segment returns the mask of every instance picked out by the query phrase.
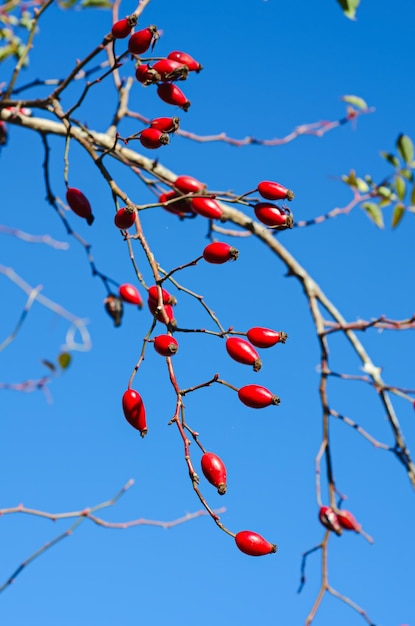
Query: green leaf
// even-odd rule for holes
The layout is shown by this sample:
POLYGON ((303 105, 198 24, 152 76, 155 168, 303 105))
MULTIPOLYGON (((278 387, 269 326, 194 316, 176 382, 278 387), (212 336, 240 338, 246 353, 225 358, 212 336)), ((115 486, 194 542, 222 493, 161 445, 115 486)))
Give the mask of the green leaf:
POLYGON ((377 194, 383 198, 387 198, 388 199, 392 196, 392 192, 390 188, 383 185, 382 185, 377 188, 377 194))
POLYGON ((81 5, 82 8, 112 8, 112 4, 114 4, 109 0, 82 0, 81 5))
POLYGON ((356 10, 360 3, 360 0, 337 0, 341 7, 346 17, 350 19, 355 19, 356 10))
POLYGON ((415 206, 415 184, 414 184, 412 189, 411 196, 411 205, 414 206, 415 206))
POLYGON ((364 110, 368 108, 368 106, 366 102, 363 98, 357 96, 351 95, 346 95, 341 97, 341 100, 354 106, 360 109, 364 110))
POLYGON ((401 134, 397 140, 397 148, 400 155, 407 164, 412 162, 414 158, 414 147, 411 139, 407 135, 401 134))
POLYGON ((61 8, 66 9, 73 7, 77 2, 77 0, 59 0, 58 3, 61 8))
POLYGON ((394 155, 390 153, 384 152, 380 152, 380 155, 384 158, 395 167, 400 167, 400 163, 398 158, 394 155))
POLYGON ((392 201, 391 199, 384 199, 380 201, 378 205, 380 209, 388 206, 391 205, 392 201))
POLYGON ((53 372, 57 371, 55 366, 51 361, 44 359, 42 359, 41 362, 44 365, 53 372))
POLYGON ((366 181, 360 178, 357 178, 356 181, 356 186, 358 190, 362 193, 365 193, 369 191, 369 186, 366 181))
POLYGON ((402 201, 404 199, 406 191, 406 185, 405 180, 401 177, 396 175, 395 180, 395 187, 398 198, 402 201))
POLYGON ((402 176, 403 176, 408 180, 411 182, 413 182, 413 172, 409 169, 402 169, 400 172, 402 176))
POLYGON ((376 203, 370 202, 364 202, 362 206, 369 218, 380 228, 384 228, 383 215, 379 207, 376 203))
POLYGON ((397 204, 395 207, 392 218, 392 228, 396 228, 398 224, 399 224, 405 212, 405 206, 401 204, 397 204))
POLYGON ((68 353, 64 352, 58 355, 58 362, 60 366, 62 369, 66 369, 70 364, 72 359, 71 355, 68 353))

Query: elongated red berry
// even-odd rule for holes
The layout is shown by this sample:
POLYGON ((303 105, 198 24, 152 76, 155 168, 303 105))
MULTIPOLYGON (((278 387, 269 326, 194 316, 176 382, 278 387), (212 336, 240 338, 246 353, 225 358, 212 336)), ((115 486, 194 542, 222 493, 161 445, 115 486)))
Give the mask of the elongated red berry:
POLYGON ((211 219, 219 219, 223 216, 223 212, 217 201, 212 198, 206 197, 197 197, 190 200, 193 211, 199 215, 211 219))
MULTIPOLYGON (((161 287, 162 299, 163 304, 176 304, 177 301, 175 297, 171 295, 168 291, 161 287)), ((152 285, 148 290, 148 297, 157 305, 159 297, 159 289, 157 285, 152 285)))
POLYGON ((192 104, 190 102, 180 88, 175 85, 171 83, 162 83, 157 86, 157 91, 159 98, 168 104, 177 106, 181 108, 186 112, 192 104))
POLYGON ((165 133, 172 133, 177 131, 179 127, 179 123, 180 121, 178 117, 159 117, 154 119, 150 121, 150 128, 154 128, 159 130, 165 133))
POLYGON ((155 63, 154 62, 153 68, 161 77, 161 81, 168 81, 185 80, 188 75, 188 70, 187 66, 177 61, 170 59, 161 59, 155 63))
POLYGON ((187 199, 183 199, 178 193, 173 190, 165 193, 162 193, 159 197, 159 202, 163 204, 163 208, 169 212, 179 216, 179 217, 183 217, 190 214, 190 215, 195 216, 195 214, 192 210, 190 203, 187 199), (172 200, 177 198, 178 200, 175 202, 171 202, 172 200))
POLYGON ((138 19, 133 15, 126 18, 120 20, 114 23, 112 27, 111 33, 115 39, 123 39, 130 35, 131 31, 136 24, 138 19))
POLYGON ((216 455, 210 452, 203 453, 201 460, 201 465, 203 473, 207 480, 218 489, 218 493, 223 496, 226 492, 227 487, 226 483, 227 473, 226 468, 222 460, 216 455))
POLYGON ((122 399, 122 405, 124 414, 126 419, 132 427, 140 431, 141 437, 144 437, 148 431, 146 420, 146 413, 143 401, 139 393, 133 389, 129 389, 124 392, 122 399))
POLYGON ((170 140, 168 134, 161 131, 155 128, 147 128, 140 132, 139 141, 144 147, 148 149, 156 149, 168 144, 170 140))
POLYGON ((139 55, 147 51, 152 45, 152 48, 159 37, 159 34, 156 25, 150 25, 145 29, 138 31, 131 36, 128 43, 128 49, 131 54, 139 55))
POLYGON ((187 53, 179 51, 173 51, 168 54, 167 58, 172 59, 181 63, 182 63, 188 67, 189 71, 194 71, 198 72, 203 69, 202 65, 199 63, 187 53))
POLYGON ((176 339, 172 336, 165 334, 167 335, 160 335, 154 338, 154 347, 156 351, 161 355, 166 357, 170 357, 177 353, 178 347, 178 343, 176 339))
POLYGON ((269 542, 259 534, 252 531, 241 531, 236 534, 235 539, 236 544, 240 551, 251 556, 261 556, 277 552, 277 546, 269 542))
POLYGON ((68 187, 66 193, 66 199, 70 207, 75 214, 87 220, 88 225, 92 224, 94 220, 94 216, 92 214, 92 210, 89 202, 85 195, 77 188, 72 188, 68 187))
POLYGON ((239 337, 229 337, 226 341, 226 349, 229 355, 236 361, 243 364, 251 365, 256 372, 260 370, 262 366, 261 360, 254 346, 247 341, 239 337))
POLYGON ((206 185, 202 183, 195 178, 187 175, 183 175, 176 178, 174 185, 177 189, 183 193, 193 193, 202 192, 206 187, 206 185))
POLYGON ((260 327, 253 327, 247 331, 247 336, 250 342, 255 346, 259 348, 268 348, 273 346, 279 342, 285 343, 287 339, 287 333, 275 331, 271 329, 260 327))
POLYGON ((128 211, 126 207, 119 209, 115 215, 114 220, 115 225, 120 229, 125 230, 130 228, 135 222, 135 212, 128 211))
POLYGON ((257 219, 264 224, 271 227, 281 227, 292 228, 293 224, 293 220, 290 214, 287 213, 282 209, 277 206, 267 202, 260 202, 255 205, 254 209, 257 219))
POLYGON ((275 395, 265 387, 257 385, 247 385, 238 389, 238 396, 242 403, 249 407, 257 409, 264 408, 273 405, 278 405, 280 401, 279 397, 275 395))
POLYGON ((139 292, 137 288, 131 284, 125 283, 119 286, 119 295, 122 300, 129 303, 136 305, 141 309, 143 305, 143 301, 139 292))
POLYGON ((107 312, 114 321, 114 326, 118 328, 121 324, 121 320, 123 315, 123 304, 121 299, 113 294, 109 294, 104 301, 105 308, 107 312))
POLYGON ((160 75, 147 64, 141 64, 136 67, 135 75, 137 80, 144 85, 148 85, 159 82, 161 79, 160 75))
POLYGON ((294 193, 282 185, 276 182, 268 181, 263 181, 259 183, 259 184, 257 189, 262 197, 269 200, 285 200, 283 199, 292 200, 294 197, 294 193))
POLYGON ((221 264, 225 263, 230 260, 235 261, 238 257, 239 253, 237 249, 224 242, 213 242, 207 245, 203 251, 203 258, 208 262, 214 264, 221 264))
POLYGON ((336 513, 338 522, 343 529, 349 530, 353 530, 360 533, 362 527, 361 526, 351 512, 344 510, 338 510, 336 513))
MULTIPOLYGON (((168 318, 169 322, 175 326, 175 321, 173 307, 168 304, 164 304, 163 306, 166 314, 168 318)), ((149 297, 147 301, 151 314, 155 315, 158 307, 157 302, 150 298, 149 297)), ((162 322, 160 323, 165 323, 163 315, 160 310, 157 316, 157 321, 162 322)))
POLYGON ((329 530, 334 532, 339 535, 343 534, 342 533, 342 528, 339 522, 338 517, 334 509, 328 506, 321 506, 319 510, 319 519, 322 525, 329 530))

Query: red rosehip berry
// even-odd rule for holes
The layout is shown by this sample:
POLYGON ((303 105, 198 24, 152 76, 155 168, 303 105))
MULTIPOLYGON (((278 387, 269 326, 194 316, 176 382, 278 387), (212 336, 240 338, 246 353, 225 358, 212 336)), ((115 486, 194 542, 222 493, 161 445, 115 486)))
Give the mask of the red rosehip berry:
POLYGON ((161 355, 165 357, 170 357, 174 355, 178 350, 178 344, 177 340, 173 337, 169 335, 160 335, 154 338, 154 347, 156 351, 161 355))
POLYGON ((157 86, 157 91, 159 98, 168 104, 177 106, 181 108, 186 112, 192 104, 190 102, 180 88, 175 85, 171 83, 162 83, 157 86))
POLYGON ((278 343, 278 342, 285 343, 287 339, 287 333, 275 331, 271 329, 260 327, 253 327, 247 331, 247 336, 250 342, 255 346, 259 348, 266 348, 271 347, 278 343))
POLYGON ((206 185, 202 183, 195 178, 187 175, 183 175, 176 178, 174 185, 177 189, 183 193, 197 193, 203 191, 206 187, 206 185))
POLYGON ((120 229, 125 230, 129 229, 130 227, 134 225, 135 221, 135 211, 128 211, 125 206, 124 208, 119 209, 115 215, 114 220, 115 225, 120 229))
POLYGON ((334 532, 338 535, 342 535, 342 528, 339 522, 338 517, 334 509, 328 506, 321 506, 319 510, 319 519, 322 525, 329 530, 334 532))
POLYGON ((112 27, 111 33, 115 39, 123 39, 130 35, 132 28, 136 25, 137 21, 137 17, 133 15, 126 18, 120 20, 114 23, 112 27))
POLYGON ((231 358, 240 363, 248 365, 252 365, 255 372, 259 371, 262 366, 261 360, 255 348, 247 341, 239 337, 229 337, 226 341, 226 349, 231 358))
POLYGON ((157 82, 161 79, 160 75, 156 72, 147 64, 141 64, 136 67, 135 75, 137 80, 141 83, 145 85, 149 85, 157 82))
POLYGON ((249 407, 257 409, 264 408, 273 405, 277 405, 281 403, 279 397, 271 393, 267 388, 257 385, 247 385, 238 389, 238 396, 242 403, 249 407))
POLYGON ((150 121, 150 128, 154 128, 159 130, 165 133, 172 133, 177 131, 179 127, 179 123, 180 121, 178 117, 171 117, 173 118, 165 117, 161 117, 159 118, 155 118, 150 121))
POLYGON ((126 419, 132 427, 140 431, 141 437, 144 437, 148 431, 146 420, 146 413, 143 401, 139 393, 133 389, 129 389, 124 392, 122 399, 122 405, 124 414, 126 419))
POLYGON ((292 200, 294 197, 294 193, 282 185, 276 182, 268 181, 263 181, 259 183, 259 184, 257 189, 262 197, 269 200, 285 200, 283 199, 292 200))
POLYGON ((239 253, 236 248, 226 243, 222 242, 214 242, 207 245, 203 251, 203 258, 208 262, 214 264, 221 264, 225 263, 230 260, 235 261, 238 257, 239 253))
MULTIPOLYGON (((169 304, 164 304, 163 307, 169 321, 169 323, 175 326, 175 321, 173 307, 169 304)), ((149 309, 153 316, 155 315, 158 307, 157 302, 150 298, 149 297, 147 301, 149 309)), ((157 315, 157 321, 165 323, 161 311, 157 315)))
POLYGON ((197 214, 210 219, 219 219, 223 216, 223 212, 217 201, 212 198, 206 197, 198 197, 190 199, 191 206, 194 212, 197 214))
POLYGON ((199 63, 188 54, 184 52, 178 51, 173 51, 168 54, 167 58, 177 61, 187 66, 190 71, 194 71, 198 72, 203 69, 202 65, 199 63))
POLYGON ((226 481, 227 475, 226 468, 222 460, 216 455, 207 451, 201 458, 201 466, 204 475, 209 482, 216 487, 220 495, 225 495, 227 488, 226 481))
POLYGON ((269 542, 263 537, 257 533, 250 531, 241 531, 236 534, 235 539, 236 544, 240 551, 251 556, 261 556, 277 552, 277 546, 269 542))
POLYGON ((170 141, 168 133, 163 133, 162 131, 155 128, 147 128, 140 132, 139 141, 144 147, 148 149, 155 149, 159 148, 163 145, 167 145, 170 141))
POLYGON ((72 188, 68 187, 66 193, 66 199, 69 206, 75 214, 87 220, 88 225, 92 224, 94 220, 94 216, 92 214, 92 210, 89 202, 85 195, 77 188, 72 188))
POLYGON ((151 45, 153 48, 156 42, 159 37, 159 34, 156 26, 151 25, 144 29, 139 31, 133 34, 130 38, 128 44, 128 49, 131 54, 139 55, 147 51, 151 45))
POLYGON ((177 198, 177 199, 182 197, 174 191, 168 191, 170 192, 162 193, 159 197, 159 202, 163 204, 163 208, 169 212, 179 216, 179 217, 183 217, 190 214, 190 215, 195 216, 195 213, 192 211, 190 203, 185 199, 180 199, 175 202, 171 202, 172 200, 177 198))
POLYGON ((188 75, 188 70, 187 66, 177 61, 171 59, 162 59, 153 64, 153 68, 160 76, 162 81, 166 81, 185 80, 188 75))
POLYGON ((104 301, 105 308, 107 312, 114 321, 114 326, 118 328, 121 324, 121 320, 123 315, 123 304, 121 299, 113 294, 109 294, 104 301))
POLYGON ((141 309, 143 305, 143 301, 139 292, 137 288, 131 284, 125 283, 119 286, 119 295, 122 300, 129 303, 136 305, 141 309))
POLYGON ((360 532, 362 528, 355 518, 352 513, 346 510, 338 510, 336 513, 338 522, 343 529, 349 530, 353 530, 357 532, 360 532))
POLYGON ((290 214, 286 213, 284 210, 273 204, 265 202, 260 202, 255 205, 254 209, 257 219, 264 224, 271 227, 279 227, 292 228, 293 224, 293 220, 290 214))
MULTIPOLYGON (((177 303, 177 301, 175 297, 171 295, 168 291, 161 287, 162 299, 163 304, 168 304, 173 305, 177 303)), ((148 290, 148 297, 157 305, 159 297, 159 289, 157 285, 152 285, 148 290)))

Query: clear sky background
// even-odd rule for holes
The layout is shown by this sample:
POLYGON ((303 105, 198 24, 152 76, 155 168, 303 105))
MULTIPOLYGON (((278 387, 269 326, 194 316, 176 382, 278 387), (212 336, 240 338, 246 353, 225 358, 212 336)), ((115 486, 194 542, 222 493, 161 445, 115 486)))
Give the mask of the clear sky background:
MULTIPOLYGON (((181 283, 203 295, 225 325, 243 331, 256 324, 288 332, 288 342, 264 353, 260 375, 230 360, 220 339, 182 334, 175 364, 181 388, 196 384, 218 373, 238 387, 256 381, 279 394, 282 406, 258 411, 243 407, 232 391, 220 386, 189 395, 186 404, 188 423, 201 434, 202 443, 225 460, 229 477, 228 493, 222 498, 204 481, 201 488, 213 508, 227 506, 222 521, 234 531, 252 528, 280 546, 277 555, 256 559, 241 554, 207 516, 168 530, 146 527, 109 531, 86 521, 71 536, 33 562, 0 597, 0 623, 10 626, 108 626, 130 624, 295 626, 303 624, 320 586, 320 556, 310 557, 305 589, 297 596, 302 552, 316 545, 324 535, 316 514, 314 460, 321 441, 321 411, 317 392, 319 352, 307 304, 298 281, 286 277, 283 265, 260 243, 250 239, 229 240, 241 251, 237 263, 220 266, 201 264, 178 275, 181 283)), ((187 114, 179 112, 182 128, 202 135, 226 131, 231 137, 282 138, 301 124, 344 117, 343 94, 361 95, 376 111, 319 138, 306 136, 279 147, 234 147, 220 143, 201 144, 177 136, 159 154, 162 162, 177 173, 194 175, 216 190, 249 191, 261 180, 278 180, 296 192, 293 209, 296 220, 311 219, 350 202, 351 192, 339 177, 352 169, 380 180, 392 170, 378 155, 381 150, 392 151, 399 132, 415 136, 413 58, 415 6, 407 0, 362 0, 356 23, 346 19, 334 0, 172 2, 152 0, 139 25, 154 24, 164 31, 155 51, 162 56, 175 49, 187 50, 205 66, 200 75, 192 75, 182 88, 193 104, 187 114)), ((163 359, 151 349, 134 383, 146 402, 150 432, 144 441, 125 423, 120 401, 150 322, 149 311, 126 306, 123 325, 116 330, 103 308, 103 283, 92 277, 83 248, 67 235, 45 198, 42 143, 36 134, 13 127, 0 156, 3 225, 69 242, 66 252, 1 235, 1 264, 14 268, 31 286, 43 285, 42 293, 88 322, 94 348, 89 353, 74 353, 71 367, 50 385, 51 403, 40 393, 1 392, 0 432, 1 508, 19 504, 53 512, 78 510, 111 498, 131 477, 137 482, 114 507, 101 513, 106 520, 125 521, 142 517, 168 522, 201 508, 189 481, 179 434, 167 424, 174 412, 174 398, 163 359)), ((404 469, 392 455, 376 449, 344 424, 333 423, 333 456, 338 488, 348 496, 347 506, 375 539, 373 547, 354 532, 330 539, 329 583, 366 609, 376 626, 415 625, 413 583, 415 498, 404 469)), ((391 210, 385 209, 385 230, 378 230, 360 208, 317 226, 282 233, 281 239, 350 321, 384 315, 400 320, 414 313, 414 215, 408 213, 395 231, 390 230, 391 210)), ((65 11, 53 6, 43 17, 28 67, 19 81, 64 77, 111 29, 110 11, 65 11)), ((70 214, 71 225, 91 244, 97 268, 118 282, 135 282, 127 249, 112 222, 113 206, 108 187, 78 146, 71 144, 69 182, 86 192, 97 218, 92 228, 70 214)), ((16 340, 1 354, 0 381, 8 383, 36 378, 48 373, 39 360, 56 358, 68 327, 64 321, 36 304, 16 340)), ((199 256, 207 242, 204 219, 180 221, 163 210, 143 215, 143 226, 160 264, 168 269, 199 256)), ((1 519, 0 584, 28 557, 71 524, 12 514, 1 519)), ((414 333, 368 331, 362 338, 388 384, 414 388, 414 333)), ((388 444, 394 443, 377 394, 361 383, 331 381, 331 404, 388 444)), ((111 78, 92 90, 76 116, 91 128, 104 132, 117 105, 111 78)), ((355 626, 365 622, 353 609, 327 595, 315 619, 316 626, 355 626)), ((1 340, 10 333, 24 306, 25 295, 2 276, 1 340)), ((151 117, 178 113, 158 99, 154 89, 133 85, 129 107, 151 117)), ((179 293, 176 317, 182 327, 202 327, 210 321, 188 296, 179 293)), ((331 342, 333 369, 359 375, 359 363, 340 337, 331 342)), ((135 177, 108 161, 114 175, 137 205, 151 198, 135 177)), ((51 138, 53 193, 64 198, 62 138, 51 138)), ((409 402, 395 402, 410 447, 414 448, 414 412, 409 402)), ((79 81, 63 98, 64 108, 78 98, 83 86, 79 81)), ((143 127, 129 120, 120 129, 126 135, 143 127)), ((9 80, 12 64, 0 66, 0 82, 9 80)), ((128 0, 121 4, 121 17, 132 11, 136 4, 128 0)), ((31 90, 27 97, 46 95, 47 89, 31 90)), ((127 61, 121 72, 127 77, 133 66, 127 61)), ((137 245, 137 260, 146 268, 137 245)))

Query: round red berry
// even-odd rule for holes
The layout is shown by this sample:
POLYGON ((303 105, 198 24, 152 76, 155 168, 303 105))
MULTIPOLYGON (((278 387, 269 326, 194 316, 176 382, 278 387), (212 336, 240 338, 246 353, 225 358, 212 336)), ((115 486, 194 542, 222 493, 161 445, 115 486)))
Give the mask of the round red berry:
POLYGON ((208 262, 214 264, 221 264, 225 263, 230 260, 235 261, 238 257, 239 253, 237 249, 224 242, 214 242, 207 245, 203 252, 203 258, 208 262))
POLYGON ((165 117, 161 117, 159 118, 155 118, 150 121, 150 128, 154 128, 159 130, 165 133, 172 133, 177 131, 179 127, 179 123, 180 121, 178 117, 171 117, 173 118, 165 117))
POLYGON ((162 81, 166 81, 185 80, 188 74, 188 68, 183 64, 177 61, 171 59, 162 59, 153 64, 153 68, 160 76, 162 81))
POLYGON ((197 214, 210 219, 219 219, 223 216, 223 212, 217 201, 212 198, 206 197, 191 198, 191 206, 194 212, 197 214))
POLYGON ((181 108, 186 112, 192 104, 190 102, 180 88, 175 85, 171 83, 162 83, 157 86, 157 91, 159 98, 168 104, 177 106, 181 108))
POLYGON ((165 357, 170 357, 175 354, 178 350, 178 344, 177 340, 173 337, 169 335, 160 335, 154 338, 154 347, 156 351, 161 355, 165 357))
POLYGON ((249 407, 257 409, 264 408, 273 405, 278 405, 280 401, 279 397, 273 394, 265 387, 257 385, 247 385, 238 389, 238 396, 242 403, 249 407))
POLYGON ((155 149, 159 148, 163 145, 167 145, 169 142, 169 135, 155 128, 147 128, 140 132, 139 138, 140 142, 145 148, 150 149, 155 149))
POLYGON ((135 75, 137 80, 141 83, 145 85, 153 84, 157 82, 162 78, 147 64, 141 64, 136 67, 135 75))
POLYGON ((183 199, 177 192, 173 191, 168 191, 170 192, 162 193, 159 197, 159 202, 163 204, 163 208, 169 212, 178 215, 179 217, 183 217, 190 214, 190 215, 195 216, 194 212, 192 211, 191 206, 187 199, 183 199), (175 202, 172 202, 173 199, 179 199, 175 202))
MULTIPOLYGON (((169 321, 175 327, 175 321, 173 307, 169 304, 164 304, 163 307, 169 321)), ((148 298, 147 302, 149 309, 153 316, 155 315, 158 307, 157 302, 152 299, 153 298, 148 298)), ((165 324, 164 318, 162 315, 161 310, 157 315, 157 320, 165 324)))
POLYGON ((129 303, 139 306, 142 309, 143 301, 139 292, 137 288, 131 284, 125 283, 119 286, 119 295, 122 300, 129 303))
POLYGON ((239 337, 229 337, 226 341, 226 349, 229 355, 236 361, 243 364, 251 365, 256 372, 260 370, 262 366, 261 360, 254 346, 247 341, 239 337))
POLYGON ((257 533, 250 531, 241 531, 236 534, 235 539, 236 544, 240 551, 251 556, 261 556, 277 552, 277 546, 269 542, 263 537, 257 533))
POLYGON ((122 399, 122 406, 125 417, 131 426, 140 431, 142 438, 146 435, 148 430, 146 420, 146 413, 143 401, 139 393, 133 389, 129 389, 124 392, 122 399))
POLYGON ((285 200, 283 199, 292 200, 294 197, 294 193, 282 185, 276 182, 268 181, 261 181, 258 186, 258 190, 261 196, 266 199, 271 200, 285 200))
POLYGON ((202 65, 199 63, 187 53, 179 51, 173 51, 168 54, 167 58, 177 61, 187 66, 190 71, 194 71, 198 72, 203 69, 202 65))
MULTIPOLYGON (((176 298, 169 293, 168 291, 161 287, 162 300, 163 304, 176 304, 176 298)), ((157 305, 159 297, 159 287, 156 285, 152 285, 148 290, 148 297, 157 305)))
POLYGON ((339 522, 338 517, 334 509, 328 506, 321 506, 319 510, 319 519, 322 525, 329 530, 334 532, 339 535, 343 534, 342 533, 342 528, 339 522))
POLYGON ((275 331, 271 329, 260 327, 253 327, 247 331, 247 336, 250 342, 255 346, 259 348, 266 348, 271 347, 278 343, 278 342, 285 343, 287 339, 286 333, 282 332, 275 331))
POLYGON ((226 482, 227 475, 226 468, 222 460, 216 455, 207 451, 201 458, 201 465, 203 473, 207 480, 218 489, 218 493, 223 496, 226 492, 227 487, 226 482))
POLYGON ((74 213, 79 216, 85 219, 90 226, 94 222, 94 217, 92 214, 92 210, 89 202, 85 195, 77 188, 72 188, 68 187, 66 193, 66 197, 68 204, 74 213))
POLYGON ((344 510, 338 510, 336 513, 338 522, 343 529, 349 530, 353 530, 357 532, 361 532, 361 526, 351 512, 344 510))
POLYGON ((139 31, 133 34, 130 38, 128 44, 128 49, 131 54, 139 55, 145 52, 149 49, 152 44, 153 47, 159 36, 158 31, 156 26, 151 25, 144 29, 139 31))
POLYGON ((285 227, 292 228, 293 222, 291 215, 286 213, 284 210, 273 204, 265 202, 260 202, 255 205, 254 209, 257 219, 264 224, 271 227, 285 227))
POLYGON ((134 225, 135 221, 135 211, 130 211, 125 207, 120 209, 119 209, 115 215, 114 220, 115 225, 120 229, 125 230, 129 228, 134 225))
POLYGON ((195 178, 187 175, 183 175, 176 178, 174 185, 177 189, 183 193, 195 193, 202 192, 206 187, 206 185, 202 183, 195 178))
POLYGON ((132 29, 137 22, 137 18, 134 16, 130 16, 120 20, 115 23, 112 27, 111 33, 115 39, 123 39, 130 35, 132 29))

